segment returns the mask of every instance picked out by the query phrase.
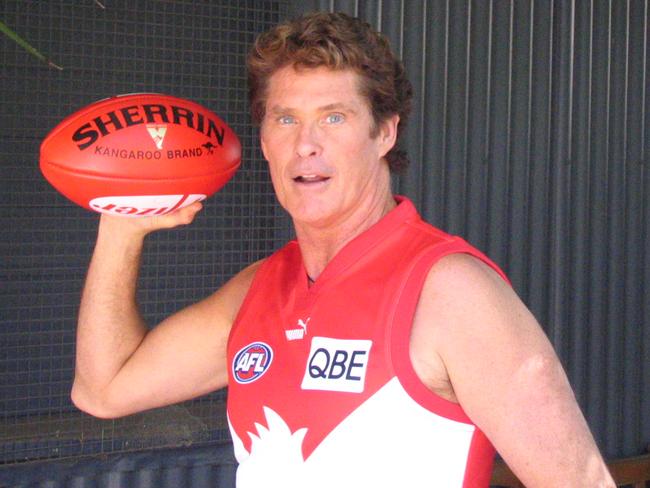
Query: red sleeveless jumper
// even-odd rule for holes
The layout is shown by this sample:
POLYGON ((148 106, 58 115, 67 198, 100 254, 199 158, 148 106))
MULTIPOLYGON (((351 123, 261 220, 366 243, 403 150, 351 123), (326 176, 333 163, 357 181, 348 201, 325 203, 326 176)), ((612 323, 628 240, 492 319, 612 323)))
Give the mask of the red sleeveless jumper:
POLYGON ((228 417, 238 463, 237 488, 280 487, 438 487, 447 488, 488 487, 495 451, 485 436, 470 420, 460 406, 436 396, 419 381, 409 359, 409 336, 418 299, 429 269, 440 257, 457 252, 474 255, 499 271, 491 261, 460 238, 449 235, 422 221, 410 200, 398 197, 399 205, 376 224, 347 244, 333 259, 310 288, 298 245, 294 240, 266 260, 260 267, 233 327, 228 344, 229 381, 228 417))

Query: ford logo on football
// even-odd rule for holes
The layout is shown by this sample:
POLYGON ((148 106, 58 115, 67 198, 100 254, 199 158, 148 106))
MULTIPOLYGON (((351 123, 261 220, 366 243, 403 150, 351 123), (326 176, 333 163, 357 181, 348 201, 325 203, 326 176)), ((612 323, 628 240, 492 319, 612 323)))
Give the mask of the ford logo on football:
POLYGON ((244 347, 235 355, 232 366, 233 370, 233 375, 236 381, 241 384, 246 384, 257 380, 267 371, 271 364, 273 357, 272 349, 266 344, 262 342, 254 342, 244 347))

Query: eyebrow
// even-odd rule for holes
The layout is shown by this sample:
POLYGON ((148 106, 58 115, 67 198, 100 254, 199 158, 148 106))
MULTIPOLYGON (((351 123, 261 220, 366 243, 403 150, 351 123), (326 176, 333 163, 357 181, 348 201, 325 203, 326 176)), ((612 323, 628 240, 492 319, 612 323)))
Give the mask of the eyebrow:
POLYGON ((350 105, 341 102, 337 102, 335 103, 329 104, 318 108, 322 111, 338 110, 342 109, 346 111, 356 113, 356 110, 350 105))
POLYGON ((291 109, 279 106, 275 106, 271 107, 267 112, 267 113, 274 114, 283 114, 291 111, 291 109))
MULTIPOLYGON (((319 111, 344 110, 352 113, 356 113, 357 111, 353 106, 340 102, 337 102, 329 104, 316 108, 319 111)), ((276 106, 271 107, 268 113, 277 115, 282 114, 291 113, 295 110, 290 107, 285 107, 276 105, 276 106)))

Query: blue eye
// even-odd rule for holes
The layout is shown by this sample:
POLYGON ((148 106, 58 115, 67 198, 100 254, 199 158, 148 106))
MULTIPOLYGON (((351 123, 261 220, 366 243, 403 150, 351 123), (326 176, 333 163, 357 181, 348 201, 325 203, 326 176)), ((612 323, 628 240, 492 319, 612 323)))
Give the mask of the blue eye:
POLYGON ((330 124, 338 124, 344 122, 345 118, 343 114, 337 113, 331 113, 333 114, 328 114, 326 118, 326 122, 330 124))
POLYGON ((277 119, 280 124, 283 125, 289 125, 295 123, 295 121, 294 117, 288 115, 285 115, 281 116, 277 119))

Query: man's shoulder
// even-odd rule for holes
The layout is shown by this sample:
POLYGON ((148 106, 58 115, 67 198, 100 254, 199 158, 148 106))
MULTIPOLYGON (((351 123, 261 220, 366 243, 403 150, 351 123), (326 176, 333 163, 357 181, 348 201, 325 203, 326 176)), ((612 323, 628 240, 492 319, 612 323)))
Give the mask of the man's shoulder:
MULTIPOLYGON (((432 267, 429 273, 427 281, 441 279, 447 282, 451 280, 455 283, 465 284, 466 281, 474 282, 478 280, 478 284, 485 284, 485 278, 491 282, 502 283, 503 280, 495 269, 495 265, 486 262, 481 256, 462 250, 462 251, 447 254, 440 258, 432 267)), ((466 244, 467 248, 471 250, 472 246, 466 244)))
POLYGON ((468 339, 477 335, 492 334, 508 317, 517 307, 518 298, 511 287, 493 267, 478 257, 467 253, 453 253, 442 257, 429 269, 421 291, 414 326, 421 334, 436 338, 437 347, 446 348, 449 344, 457 342, 460 346, 455 349, 456 353, 463 351, 468 339))
POLYGON ((514 292, 500 269, 493 263, 483 257, 480 253, 474 254, 467 252, 454 252, 442 256, 430 269, 425 280, 423 296, 437 299, 443 297, 464 301, 492 301, 505 294, 509 295, 514 292))

